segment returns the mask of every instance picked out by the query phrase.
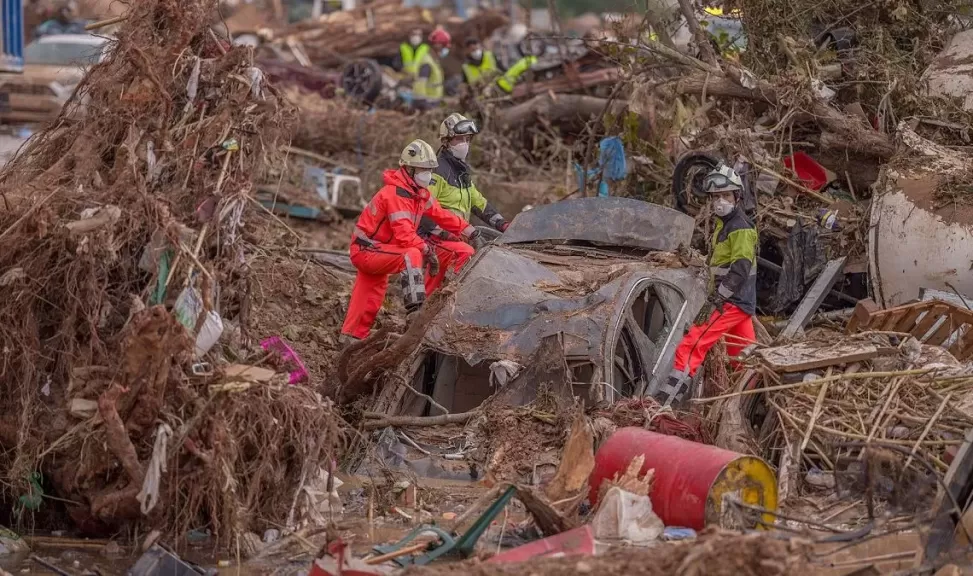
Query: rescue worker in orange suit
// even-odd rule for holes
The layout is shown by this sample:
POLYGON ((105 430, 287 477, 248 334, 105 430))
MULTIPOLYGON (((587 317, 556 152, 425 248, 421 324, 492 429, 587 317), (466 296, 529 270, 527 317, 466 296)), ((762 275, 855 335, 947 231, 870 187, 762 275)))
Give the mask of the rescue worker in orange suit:
POLYGON ((679 404, 689 398, 693 377, 701 366, 709 350, 720 338, 730 335, 726 340, 727 353, 732 359, 756 339, 752 321, 756 310, 756 252, 758 236, 755 228, 739 205, 743 188, 742 179, 729 167, 721 164, 703 179, 703 189, 709 195, 713 211, 717 217, 712 243, 710 266, 712 286, 709 301, 715 308, 706 322, 692 327, 676 349, 673 368, 668 380, 654 396, 663 405, 679 404))
POLYGON ((384 300, 390 275, 399 273, 405 308, 410 312, 417 310, 427 297, 426 283, 452 265, 457 272, 475 251, 464 241, 441 242, 435 247, 417 236, 417 227, 422 217, 427 216, 442 229, 477 245, 481 240, 476 229, 465 220, 440 206, 427 189, 438 162, 434 149, 423 140, 414 140, 403 150, 397 170, 386 170, 383 175, 384 185, 371 200, 361 214, 352 235, 349 259, 358 270, 340 340, 345 343, 367 337, 384 300), (428 268, 428 277, 423 273, 428 268))

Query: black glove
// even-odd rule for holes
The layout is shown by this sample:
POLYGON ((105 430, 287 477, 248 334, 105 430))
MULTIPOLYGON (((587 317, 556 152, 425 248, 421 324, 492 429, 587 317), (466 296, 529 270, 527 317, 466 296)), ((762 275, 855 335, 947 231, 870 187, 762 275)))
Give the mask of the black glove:
POLYGON ((428 247, 423 256, 423 266, 428 268, 430 276, 437 276, 440 270, 440 262, 434 249, 428 247))
POLYGON ((485 239, 482 236, 479 230, 475 230, 470 234, 469 239, 469 243, 474 249, 478 251, 484 247, 487 243, 485 239))
POLYGON ((711 304, 714 308, 722 313, 723 309, 726 299, 715 290, 707 297, 707 302, 711 304))

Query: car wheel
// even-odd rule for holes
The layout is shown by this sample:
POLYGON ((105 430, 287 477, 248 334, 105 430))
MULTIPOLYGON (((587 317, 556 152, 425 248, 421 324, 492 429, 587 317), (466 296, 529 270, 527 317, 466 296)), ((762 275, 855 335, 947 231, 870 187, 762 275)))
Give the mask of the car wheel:
POLYGON ((382 71, 380 67, 375 61, 367 59, 359 59, 348 63, 342 68, 341 85, 347 95, 357 100, 367 103, 372 103, 380 94, 382 87, 382 71))

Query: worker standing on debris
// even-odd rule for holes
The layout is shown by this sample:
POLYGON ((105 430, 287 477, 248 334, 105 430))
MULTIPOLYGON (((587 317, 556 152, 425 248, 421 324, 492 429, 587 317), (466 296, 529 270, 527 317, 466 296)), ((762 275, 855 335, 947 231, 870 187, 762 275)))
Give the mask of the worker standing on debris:
POLYGON ((444 89, 444 73, 439 60, 448 55, 452 37, 442 27, 438 27, 430 34, 428 39, 431 49, 423 54, 417 65, 417 70, 413 84, 413 107, 418 110, 427 110, 439 105, 443 97, 444 89))
POLYGON ((410 77, 414 77, 418 71, 419 63, 430 50, 429 45, 423 42, 423 31, 418 28, 411 30, 408 41, 401 43, 399 53, 399 60, 395 64, 395 69, 402 71, 409 75, 410 77))
POLYGON ((727 353, 731 358, 737 356, 746 346, 755 341, 753 322, 756 306, 756 252, 758 236, 754 226, 747 218, 739 204, 743 187, 742 181, 732 168, 721 164, 704 178, 702 186, 711 199, 713 211, 717 217, 711 248, 710 267, 712 285, 709 300, 715 309, 704 324, 692 326, 676 349, 673 368, 667 382, 655 396, 664 406, 680 402, 687 398, 692 378, 702 364, 710 348, 725 335, 731 336, 726 343, 727 353))
MULTIPOLYGON (((498 231, 504 232, 509 224, 478 190, 472 180, 471 169, 466 161, 473 136, 479 133, 475 122, 458 113, 453 113, 442 122, 439 130, 441 145, 437 160, 438 164, 429 190, 442 207, 450 211, 465 221, 469 221, 472 213, 498 231)), ((421 233, 438 248, 447 252, 458 251, 455 257, 464 261, 472 255, 472 250, 467 244, 456 241, 449 232, 438 227, 427 217, 421 224, 421 233)), ((444 267, 437 275, 431 275, 426 284, 427 293, 431 293, 441 284, 446 272, 444 267)), ((478 249, 483 242, 480 238, 473 246, 478 249)))
POLYGON ((478 89, 494 78, 499 72, 495 56, 491 50, 484 50, 480 40, 472 37, 466 40, 466 59, 462 66, 465 81, 471 88, 478 89))
POLYGON ((440 270, 453 265, 457 271, 473 253, 472 248, 464 251, 442 249, 432 246, 417 235, 418 224, 424 215, 446 231, 472 242, 479 242, 478 231, 466 221, 440 206, 427 189, 433 177, 431 172, 439 165, 434 150, 426 141, 414 140, 402 151, 398 170, 387 170, 383 175, 384 185, 369 202, 359 218, 352 236, 349 258, 358 271, 342 330, 342 340, 366 338, 385 297, 389 275, 401 273, 401 286, 406 309, 411 312, 421 307, 427 295, 423 270, 427 268, 431 277, 439 276, 440 270))

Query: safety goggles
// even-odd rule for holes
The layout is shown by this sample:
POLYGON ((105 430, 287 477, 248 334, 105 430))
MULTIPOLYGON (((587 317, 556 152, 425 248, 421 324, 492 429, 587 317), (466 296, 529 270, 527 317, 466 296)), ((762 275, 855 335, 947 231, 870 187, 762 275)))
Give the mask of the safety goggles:
POLYGON ((462 120, 455 124, 452 130, 453 133, 458 136, 472 136, 478 134, 478 128, 473 120, 465 119, 467 120, 462 120))
POLYGON ((730 192, 739 190, 740 186, 722 174, 710 174, 705 177, 702 184, 703 191, 707 194, 723 192, 730 192))

